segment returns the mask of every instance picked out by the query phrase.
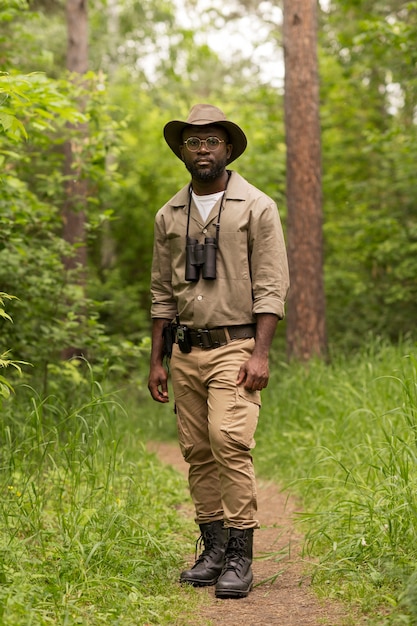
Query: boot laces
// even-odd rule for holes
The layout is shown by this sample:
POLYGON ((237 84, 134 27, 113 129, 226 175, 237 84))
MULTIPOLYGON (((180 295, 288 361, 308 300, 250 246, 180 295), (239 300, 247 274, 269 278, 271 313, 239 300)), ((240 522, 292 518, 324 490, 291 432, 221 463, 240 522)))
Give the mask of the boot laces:
POLYGON ((236 569, 240 563, 241 560, 246 558, 246 540, 241 537, 230 537, 227 546, 225 557, 225 569, 236 569))
POLYGON ((209 529, 202 533, 199 537, 196 542, 195 549, 195 555, 196 563, 203 561, 207 557, 215 550, 215 536, 213 532, 209 529), (197 558, 197 556, 200 550, 201 552, 197 558), (205 548, 201 551, 203 546, 205 548))

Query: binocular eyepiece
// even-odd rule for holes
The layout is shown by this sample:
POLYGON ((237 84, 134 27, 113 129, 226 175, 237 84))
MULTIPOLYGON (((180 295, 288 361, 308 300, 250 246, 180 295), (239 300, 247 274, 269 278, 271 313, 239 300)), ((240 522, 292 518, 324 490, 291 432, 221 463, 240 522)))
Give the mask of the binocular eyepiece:
POLYGON ((187 236, 186 245, 186 259, 185 280, 191 282, 198 282, 201 270, 203 279, 208 280, 214 280, 216 277, 216 256, 217 242, 216 238, 206 237, 204 244, 198 242, 198 240, 187 236))

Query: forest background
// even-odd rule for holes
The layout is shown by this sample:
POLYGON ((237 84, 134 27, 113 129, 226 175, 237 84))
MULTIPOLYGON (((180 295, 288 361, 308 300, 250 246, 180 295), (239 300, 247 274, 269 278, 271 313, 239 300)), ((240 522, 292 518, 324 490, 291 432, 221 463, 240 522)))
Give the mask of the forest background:
MULTIPOLYGON (((4 490, 9 493, 27 468, 18 464, 36 451, 31 463, 49 458, 41 421, 50 419, 57 445, 69 446, 68 432, 80 437, 74 452, 85 437, 77 419, 84 412, 75 408, 77 399, 84 408, 104 404, 102 395, 122 387, 128 404, 145 404, 149 342, 149 284, 154 213, 189 177, 165 144, 161 131, 167 120, 184 118, 194 102, 209 101, 221 107, 248 135, 249 148, 234 167, 277 201, 285 228, 287 212, 285 186, 286 150, 283 108, 281 12, 274 2, 205 3, 204 13, 198 2, 185 2, 189 22, 181 24, 174 2, 159 0, 143 2, 89 2, 89 68, 80 81, 66 72, 67 31, 64 2, 4 0, 0 1, 0 367, 0 406, 3 412, 4 490), (210 47, 208 33, 232 27, 243 16, 251 18, 254 45, 268 44, 268 74, 262 71, 262 57, 225 46, 220 53, 210 47), (74 181, 83 183, 72 196, 72 208, 85 216, 87 246, 73 246, 63 237, 63 218, 74 181), (67 350, 78 351, 88 359, 62 360, 67 350), (68 142, 72 147, 72 171, 64 169, 68 142), (86 264, 73 264, 82 247, 86 264), (271 58, 276 59, 276 78, 271 75, 271 58), (85 389, 91 399, 83 405, 85 389)), ((417 2, 336 0, 319 8, 319 49, 325 293, 330 362, 351 359, 350 378, 355 379, 355 371, 374 373, 376 361, 385 363, 384 375, 392 374, 398 359, 415 351, 417 300, 417 235, 416 206, 417 2)), ((271 365, 306 390, 305 375, 282 362, 285 352, 285 322, 279 326, 271 365)), ((415 382, 411 385, 405 431, 396 431, 407 443, 407 481, 415 416, 415 382)), ((42 506, 33 489, 36 481, 26 479, 27 501, 18 508, 28 524, 28 510, 42 506)), ((403 402, 393 391, 381 413, 387 414, 403 402)), ((322 398, 326 365, 316 362, 317 384, 322 398)), ((373 564, 368 576, 382 586, 380 570, 373 564)), ((166 426, 157 419, 147 427, 147 436, 166 426)), ((73 456, 64 476, 72 472, 83 463, 73 456)), ((406 565, 408 581, 413 573, 411 556, 406 565)), ((101 428, 92 431, 96 445, 102 435, 101 428)), ((390 572, 401 588, 405 577, 390 572)), ((8 547, 4 578, 11 567, 8 547)), ((2 509, 9 522, 19 518, 2 509)), ((407 533, 411 536, 416 524, 410 520, 407 533)))
MULTIPOLYGON (((86 348, 93 344, 95 360, 123 345, 124 360, 149 334, 149 283, 154 213, 188 178, 184 167, 174 160, 161 135, 166 120, 184 117, 194 102, 209 100, 218 104, 246 130, 250 147, 236 165, 240 172, 277 201, 285 226, 286 216, 285 177, 285 137, 282 88, 265 81, 260 68, 241 50, 222 58, 207 45, 203 28, 220 29, 240 13, 253 11, 254 35, 275 46, 277 75, 282 75, 281 33, 273 3, 234 3, 224 16, 214 4, 201 20, 194 12, 197 29, 183 28, 177 21, 173 2, 124 3, 119 5, 92 3, 89 7, 89 69, 85 82, 76 87, 66 76, 66 20, 61 3, 34 4, 30 12, 20 11, 25 2, 2 2, 2 134, 1 290, 19 298, 8 305, 11 317, 18 317, 18 324, 2 326, 2 343, 21 359, 44 368, 76 340, 86 348), (68 180, 63 168, 63 144, 76 124, 83 126, 72 138, 77 157, 73 167, 79 179, 89 180, 85 208, 88 233, 88 278, 84 300, 78 291, 70 308, 68 277, 58 270, 64 253, 61 223, 68 180), (76 316, 85 318, 86 324, 74 324, 76 316)), ((330 352, 358 348, 372 333, 394 342, 415 332, 416 306, 416 148, 415 8, 414 3, 343 2, 330 4, 320 15, 320 63, 326 313, 330 352)))

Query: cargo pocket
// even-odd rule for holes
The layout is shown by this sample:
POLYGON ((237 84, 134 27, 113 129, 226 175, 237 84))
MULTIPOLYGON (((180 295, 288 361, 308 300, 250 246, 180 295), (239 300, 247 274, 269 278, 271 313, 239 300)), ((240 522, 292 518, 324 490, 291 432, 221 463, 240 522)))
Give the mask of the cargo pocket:
POLYGON ((256 430, 261 403, 259 391, 251 392, 247 390, 242 386, 236 387, 235 394, 234 406, 229 409, 226 414, 221 429, 223 432, 227 433, 228 437, 247 450, 252 449, 255 445, 254 435, 256 430))

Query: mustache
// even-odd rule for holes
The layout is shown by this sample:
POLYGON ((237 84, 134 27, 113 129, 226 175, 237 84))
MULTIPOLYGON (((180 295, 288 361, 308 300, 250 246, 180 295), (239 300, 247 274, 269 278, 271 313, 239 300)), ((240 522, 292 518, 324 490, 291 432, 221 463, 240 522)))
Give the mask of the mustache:
POLYGON ((195 159, 194 159, 193 163, 196 164, 203 162, 206 162, 213 163, 213 159, 209 157, 199 157, 195 159))

